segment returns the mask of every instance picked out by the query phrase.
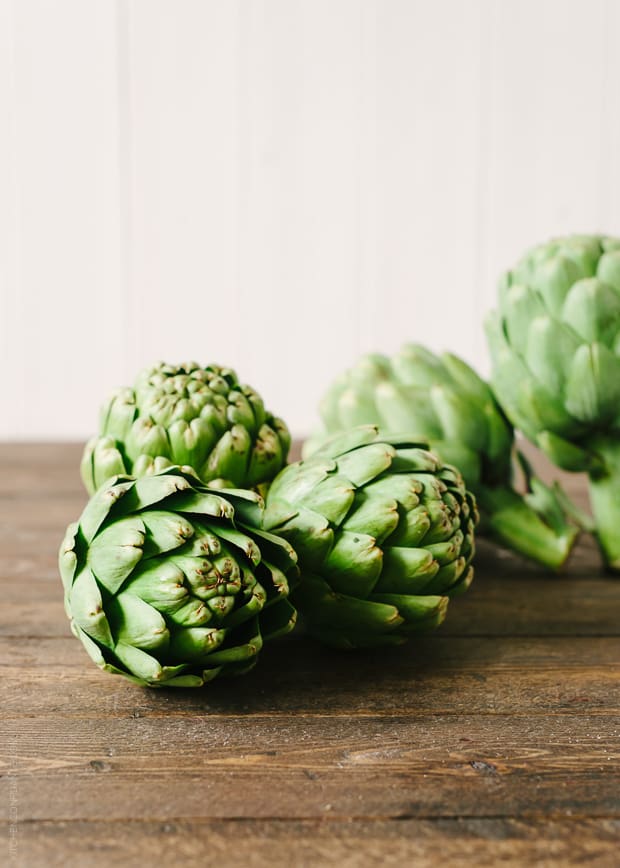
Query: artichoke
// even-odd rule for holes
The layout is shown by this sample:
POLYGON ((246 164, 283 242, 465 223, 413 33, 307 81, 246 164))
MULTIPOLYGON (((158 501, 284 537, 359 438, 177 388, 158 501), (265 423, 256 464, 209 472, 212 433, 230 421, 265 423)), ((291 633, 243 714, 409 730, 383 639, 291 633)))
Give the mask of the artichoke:
POLYGON ((287 542, 261 529, 262 499, 253 492, 238 490, 210 490, 187 468, 171 467, 139 479, 114 477, 92 497, 77 523, 69 526, 58 557, 65 594, 65 608, 75 635, 80 638, 93 661, 105 671, 123 675, 143 686, 197 687, 218 676, 246 673, 254 664, 263 641, 291 631, 297 616, 288 598, 289 583, 298 577, 295 554, 287 542))
POLYGON ((493 365, 492 380, 496 394, 510 420, 563 470, 588 472, 595 527, 604 558, 610 569, 620 569, 620 238, 576 235, 548 242, 529 251, 513 270, 505 274, 499 284, 499 310, 493 313, 486 324, 493 365))
POLYGON ((361 426, 328 440, 308 459, 288 466, 274 480, 267 496, 264 527, 288 540, 297 551, 302 580, 293 598, 311 634, 330 645, 346 648, 401 644, 413 633, 437 626, 445 617, 449 598, 467 588, 473 578, 474 531, 477 515, 474 497, 466 491, 462 476, 453 468, 442 464, 424 446, 405 437, 379 435, 376 426, 361 426))
POLYGON ((176 366, 160 363, 140 373, 133 388, 118 389, 102 408, 99 433, 86 444, 81 466, 81 475, 87 490, 92 494, 109 478, 116 475, 142 476, 172 465, 188 465, 194 469, 202 481, 218 487, 255 488, 261 492, 285 464, 290 446, 290 434, 284 422, 267 412, 259 395, 249 386, 240 384, 233 370, 215 365, 204 367, 192 362, 176 366))
MULTIPOLYGON (((579 531, 565 515, 565 497, 557 486, 548 487, 535 477, 524 457, 517 455, 525 474, 527 491, 525 497, 512 488, 513 429, 498 405, 490 388, 465 362, 450 353, 438 356, 421 346, 409 344, 390 358, 376 354, 364 356, 329 388, 320 405, 320 413, 327 435, 364 423, 378 424, 384 431, 405 431, 428 442, 442 460, 458 467, 476 497, 482 517, 482 528, 502 544, 551 569, 557 569, 565 562, 579 531)), ((304 445, 304 455, 310 455, 321 437, 304 445)))

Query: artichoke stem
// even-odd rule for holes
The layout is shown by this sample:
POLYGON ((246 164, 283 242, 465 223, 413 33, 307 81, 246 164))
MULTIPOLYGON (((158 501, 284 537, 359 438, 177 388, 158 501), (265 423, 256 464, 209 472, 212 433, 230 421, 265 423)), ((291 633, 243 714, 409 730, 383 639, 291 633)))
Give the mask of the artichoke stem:
POLYGON ((620 444, 618 440, 606 439, 596 444, 595 452, 604 459, 605 471, 590 474, 589 479, 590 500, 596 528, 596 535, 606 567, 612 572, 620 572, 620 444))
POLYGON ((554 529, 531 507, 517 491, 508 487, 495 487, 476 492, 483 517, 483 527, 488 528, 491 536, 499 543, 537 562, 548 569, 556 571, 561 569, 568 557, 579 533, 579 529, 566 521, 561 529, 554 529))

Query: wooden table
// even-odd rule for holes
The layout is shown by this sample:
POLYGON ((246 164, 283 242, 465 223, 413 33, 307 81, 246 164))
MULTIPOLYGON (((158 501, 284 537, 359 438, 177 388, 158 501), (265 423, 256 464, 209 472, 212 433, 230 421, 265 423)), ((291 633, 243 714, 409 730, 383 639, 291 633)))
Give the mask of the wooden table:
MULTIPOLYGON (((620 865, 620 580, 602 575, 593 543, 583 540, 563 576, 550 576, 486 544, 480 544, 476 578, 469 593, 452 603, 446 624, 439 632, 384 653, 333 653, 298 635, 266 648, 256 670, 241 680, 217 682, 200 691, 146 690, 98 671, 68 631, 55 557, 66 524, 78 516, 86 499, 77 475, 80 447, 61 445, 0 446, 0 864, 29 866, 192 865, 373 866, 577 864, 620 865)), ((569 478, 573 491, 583 496, 582 480, 569 478)))

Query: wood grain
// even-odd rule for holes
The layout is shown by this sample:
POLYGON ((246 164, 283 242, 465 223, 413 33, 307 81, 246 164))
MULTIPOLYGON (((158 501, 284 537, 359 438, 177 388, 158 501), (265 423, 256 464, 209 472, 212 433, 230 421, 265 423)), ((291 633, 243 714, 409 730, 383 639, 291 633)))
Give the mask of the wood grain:
POLYGON ((484 868, 499 865, 520 868, 525 865, 552 866, 575 864, 616 865, 620 821, 605 819, 544 820, 538 819, 463 819, 379 821, 359 820, 251 821, 185 821, 181 820, 118 822, 35 822, 24 827, 15 841, 21 862, 33 868, 79 868, 90 865, 140 867, 146 864, 203 865, 208 854, 210 865, 255 867, 278 864, 311 868, 318 865, 336 865, 350 868, 415 864, 416 868, 434 868, 438 864, 452 866, 475 865, 484 868))
MULTIPOLYGON (((183 865, 203 864, 206 852, 217 865, 436 865, 439 857, 445 865, 614 865, 620 839, 620 581, 601 572, 596 547, 584 538, 563 575, 551 576, 482 540, 474 584, 466 596, 453 602, 445 625, 438 631, 386 652, 333 653, 300 633, 266 647, 256 669, 242 680, 216 682, 202 691, 145 690, 99 672, 67 630, 55 555, 66 523, 77 517, 86 499, 76 469, 80 446, 0 446, 0 470, 6 483, 0 495, 0 843, 16 864, 27 866, 141 865, 155 860, 183 865)), ((584 503, 583 480, 568 476, 570 490, 584 503)))

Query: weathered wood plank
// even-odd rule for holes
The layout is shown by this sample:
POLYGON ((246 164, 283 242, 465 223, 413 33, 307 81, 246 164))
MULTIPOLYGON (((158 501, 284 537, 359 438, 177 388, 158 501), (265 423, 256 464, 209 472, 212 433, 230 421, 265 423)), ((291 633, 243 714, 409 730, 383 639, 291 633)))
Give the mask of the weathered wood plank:
MULTIPOLYGON (((539 819, 477 819, 320 821, 190 821, 178 818, 166 821, 140 822, 36 822, 14 826, 13 845, 18 863, 33 868, 85 868, 89 866, 140 868, 147 864, 185 866, 204 864, 206 852, 212 865, 252 868, 282 864, 306 867, 337 865, 345 868, 414 865, 418 868, 435 868, 439 862, 447 866, 506 866, 516 868, 531 864, 547 868, 582 864, 615 865, 620 841, 620 820, 604 819, 543 820, 539 819)), ((9 830, 0 826, 0 840, 9 830)))
POLYGON ((256 670, 241 679, 216 681, 202 690, 158 691, 139 689, 119 677, 108 676, 95 668, 75 638, 23 643, 0 639, 0 718, 35 715, 50 718, 50 726, 62 726, 62 719, 72 717, 146 715, 173 718, 198 714, 243 715, 322 714, 326 716, 449 714, 570 713, 615 714, 620 710, 620 638, 579 639, 449 638, 428 635, 401 649, 390 649, 383 652, 335 653, 299 636, 265 647, 256 670))
MULTIPOLYGON (((113 718, 108 715, 86 720, 64 719, 58 727, 50 727, 48 719, 24 718, 0 723, 0 750, 4 776, 0 781, 0 793, 12 783, 24 820, 46 820, 192 817, 231 818, 392 817, 489 817, 537 814, 572 814, 620 818, 620 716, 608 719, 604 738, 591 716, 455 715, 329 718, 302 714, 265 719, 250 716, 225 718, 201 714, 181 719, 139 717, 113 718)), ((0 799, 0 818, 8 819, 8 798, 0 799)))

